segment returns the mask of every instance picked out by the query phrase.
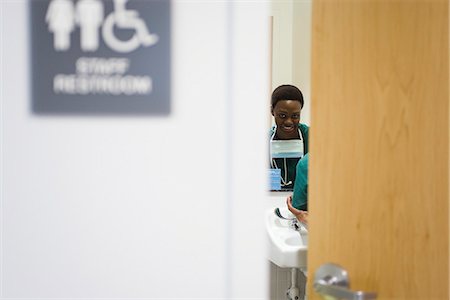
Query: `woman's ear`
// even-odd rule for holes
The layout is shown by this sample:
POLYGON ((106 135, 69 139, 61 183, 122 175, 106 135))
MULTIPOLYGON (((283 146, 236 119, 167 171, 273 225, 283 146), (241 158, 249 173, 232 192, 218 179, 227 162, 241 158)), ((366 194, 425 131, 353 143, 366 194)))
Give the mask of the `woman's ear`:
POLYGON ((272 106, 271 108, 271 113, 273 117, 274 115, 274 110, 272 106))

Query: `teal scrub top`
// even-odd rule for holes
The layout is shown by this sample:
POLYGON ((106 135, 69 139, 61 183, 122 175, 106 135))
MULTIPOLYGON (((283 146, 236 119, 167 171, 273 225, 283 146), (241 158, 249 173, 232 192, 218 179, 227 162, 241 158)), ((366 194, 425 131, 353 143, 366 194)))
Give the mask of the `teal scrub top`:
POLYGON ((306 211, 308 210, 307 192, 308 188, 308 174, 309 152, 302 159, 298 161, 296 168, 296 179, 294 184, 293 199, 292 203, 295 208, 306 211))
MULTIPOLYGON (((286 159, 278 158, 274 160, 277 168, 281 169, 281 175, 287 182, 291 181, 293 183, 282 187, 282 190, 292 190, 296 180, 296 167, 300 158, 288 158, 286 159), (286 171, 285 168, 285 163, 286 165, 286 171)), ((308 136, 309 128, 306 124, 298 123, 298 127, 302 134, 303 140, 304 150, 304 154, 308 153, 309 144, 309 140, 308 136)), ((275 126, 273 126, 270 131, 270 137, 274 134, 275 130, 275 126)))

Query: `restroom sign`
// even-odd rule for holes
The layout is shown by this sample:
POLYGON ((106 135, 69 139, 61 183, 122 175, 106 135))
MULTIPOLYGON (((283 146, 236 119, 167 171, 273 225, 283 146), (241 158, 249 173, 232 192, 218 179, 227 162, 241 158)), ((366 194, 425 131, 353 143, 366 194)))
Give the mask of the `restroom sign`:
POLYGON ((168 114, 170 110, 170 75, 171 17, 170 0, 30 0, 31 21, 30 26, 31 37, 32 89, 32 107, 34 113, 52 114, 168 114))

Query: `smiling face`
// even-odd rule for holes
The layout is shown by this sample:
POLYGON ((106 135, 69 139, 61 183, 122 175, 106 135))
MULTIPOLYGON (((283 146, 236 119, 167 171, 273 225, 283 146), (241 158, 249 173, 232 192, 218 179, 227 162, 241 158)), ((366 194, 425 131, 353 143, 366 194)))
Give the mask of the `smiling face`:
POLYGON ((272 115, 274 116, 276 125, 277 126, 276 133, 277 138, 282 140, 287 139, 299 139, 298 127, 299 121, 300 123, 301 104, 298 100, 279 100, 276 104, 272 111, 272 115))

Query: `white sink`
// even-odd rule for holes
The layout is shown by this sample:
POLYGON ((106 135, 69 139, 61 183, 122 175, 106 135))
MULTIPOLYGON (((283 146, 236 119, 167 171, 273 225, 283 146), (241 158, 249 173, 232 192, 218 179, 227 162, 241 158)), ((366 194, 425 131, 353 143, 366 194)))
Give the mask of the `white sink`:
MULTIPOLYGON (((290 221, 279 218, 274 212, 275 208, 271 208, 266 213, 266 230, 268 235, 269 249, 269 260, 280 267, 287 268, 295 268, 306 269, 307 263, 307 239, 308 235, 307 231, 304 227, 299 231, 294 230, 290 225, 290 221)), ((280 208, 281 215, 288 218, 292 218, 294 217, 287 208, 280 208)))

